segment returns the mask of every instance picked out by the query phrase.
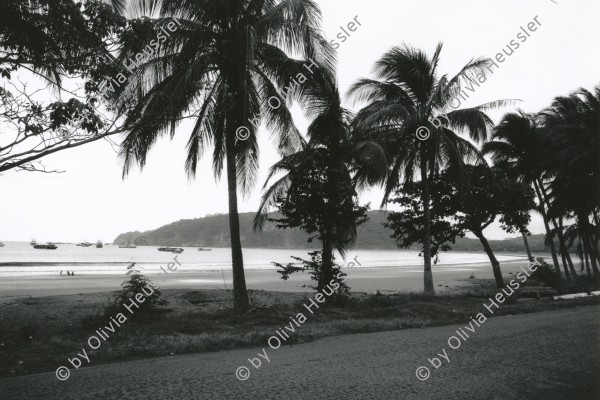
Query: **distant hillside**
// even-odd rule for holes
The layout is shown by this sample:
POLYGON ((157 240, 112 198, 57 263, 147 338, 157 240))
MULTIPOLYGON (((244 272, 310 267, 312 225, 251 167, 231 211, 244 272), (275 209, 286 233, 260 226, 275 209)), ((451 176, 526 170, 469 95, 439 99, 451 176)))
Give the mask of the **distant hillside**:
MULTIPOLYGON (((203 218, 188 220, 181 220, 161 227, 155 230, 143 232, 135 231, 121 234, 114 239, 114 244, 125 244, 130 242, 138 245, 169 246, 229 247, 229 227, 227 214, 215 214, 203 218)), ((240 218, 241 241, 244 247, 251 248, 315 248, 316 246, 307 242, 308 236, 298 229, 278 229, 271 223, 267 223, 262 232, 253 232, 252 227, 254 213, 241 213, 240 218)), ((358 228, 358 239, 354 247, 358 249, 397 249, 395 242, 391 237, 392 232, 381 224, 386 221, 387 212, 376 210, 368 212, 369 220, 358 228)), ((490 244, 495 251, 524 252, 522 237, 513 239, 490 241, 490 244)), ((465 238, 459 240, 452 248, 456 251, 483 251, 479 240, 465 238)), ((535 235, 528 238, 532 251, 537 253, 550 251, 544 245, 543 235, 535 235)))

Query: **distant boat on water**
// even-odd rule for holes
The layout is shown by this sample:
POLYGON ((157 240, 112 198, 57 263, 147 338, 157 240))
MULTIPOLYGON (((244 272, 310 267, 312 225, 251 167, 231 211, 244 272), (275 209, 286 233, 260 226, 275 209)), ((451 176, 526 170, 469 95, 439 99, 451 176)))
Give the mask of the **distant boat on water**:
POLYGON ((198 251, 212 251, 212 249, 200 247, 199 249, 198 247, 198 251))
POLYGON ((84 247, 91 247, 92 245, 93 244, 86 241, 84 241, 80 243, 75 246, 84 247))
POLYGON ((40 249, 53 250, 57 249, 57 246, 54 244, 50 242, 46 244, 34 244, 33 247, 35 249, 40 249))
POLYGON ((185 250, 183 248, 165 247, 160 247, 159 249, 158 247, 158 251, 166 252, 170 252, 180 254, 185 250))
POLYGON ((2 242, 0 242, 0 247, 4 247, 6 245, 2 242))
POLYGON ((127 243, 126 245, 119 245, 119 248, 137 248, 137 246, 136 245, 131 243, 127 243))
POLYGON ((103 244, 102 241, 98 240, 96 244, 96 248, 103 248, 103 244))
POLYGON ((37 243, 35 238, 33 238, 30 243, 31 246, 35 246, 37 243))

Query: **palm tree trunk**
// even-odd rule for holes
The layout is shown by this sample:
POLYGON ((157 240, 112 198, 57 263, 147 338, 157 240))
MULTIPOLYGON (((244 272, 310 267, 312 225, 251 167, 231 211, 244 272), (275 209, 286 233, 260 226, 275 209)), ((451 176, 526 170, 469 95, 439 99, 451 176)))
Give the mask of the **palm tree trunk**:
POLYGON ((472 231, 478 239, 479 239, 483 246, 485 251, 489 258, 492 265, 493 272, 497 288, 500 289, 504 287, 504 283, 499 263, 495 256, 489 243, 481 231, 472 231))
POLYGON ((323 239, 322 244, 323 244, 322 259, 322 272, 319 278, 317 289, 320 293, 324 287, 333 279, 332 265, 333 251, 333 247, 332 242, 330 239, 327 229, 323 235, 323 239))
POLYGON ((553 225, 555 226, 555 230, 557 231, 559 242, 559 250, 561 257, 562 263, 566 278, 569 280, 571 280, 570 272, 568 268, 568 264, 567 262, 566 255, 568 255, 568 251, 564 242, 564 237, 562 233, 558 228, 555 221, 553 219, 553 225))
POLYGON ((237 200, 237 171, 235 159, 235 132, 227 132, 226 154, 227 176, 229 203, 229 219, 230 237, 232 260, 233 282, 234 311, 241 312, 247 311, 249 307, 249 303, 246 286, 240 233, 240 229, 237 200))
POLYGON ((538 199, 540 203, 539 210, 542 215, 546 231, 546 235, 549 239, 551 253, 553 261, 554 268, 560 275, 560 268, 553 239, 550 236, 550 229, 545 209, 545 203, 536 179, 533 182, 534 186, 538 199))
POLYGON ((431 223, 430 218, 430 210, 429 203, 430 199, 428 174, 427 167, 427 160, 425 148, 425 144, 423 142, 421 152, 421 166, 420 164, 422 187, 423 211, 424 219, 423 242, 424 270, 424 295, 435 295, 435 291, 431 267, 430 227, 431 223))
POLYGON ((582 250, 582 261, 585 266, 586 272, 589 278, 592 278, 592 272, 591 272, 589 260, 587 248, 585 241, 581 240, 580 241, 582 250))
POLYGON ((559 218, 559 227, 562 237, 564 249, 564 257, 566 258, 568 267, 570 272, 573 277, 576 277, 577 275, 576 271, 574 267, 573 262, 571 258, 569 253, 569 249, 566 245, 566 243, 563 232, 563 217, 559 218))
POLYGON ((566 251, 565 258, 566 256, 568 266, 572 276, 574 277, 577 276, 576 269, 574 268, 574 264, 567 248, 567 253, 566 251))
MULTIPOLYGON (((561 256, 564 271, 567 279, 571 279, 567 261, 568 250, 565 244, 564 237, 562 230, 562 221, 561 224, 560 230, 555 218, 547 218, 551 221, 555 231, 556 231, 559 244, 559 252, 561 256)), ((543 197, 544 203, 544 207, 548 209, 550 208, 550 205, 545 187, 541 181, 539 185, 543 197)))
POLYGON ((561 255, 562 262, 564 271, 567 279, 571 280, 570 273, 568 267, 567 259, 568 251, 564 240, 564 236, 561 229, 560 230, 554 219, 552 219, 553 225, 557 233, 559 244, 559 251, 561 255))
POLYGON ((590 259, 592 267, 593 275, 594 279, 598 282, 600 282, 600 273, 596 260, 597 256, 596 258, 595 250, 593 247, 592 241, 590 236, 586 234, 584 237, 584 242, 587 246, 590 259))
POLYGON ((534 260, 532 256, 528 242, 527 235, 524 231, 521 231, 521 232, 523 239, 526 252, 527 255, 530 262, 533 262, 534 260))

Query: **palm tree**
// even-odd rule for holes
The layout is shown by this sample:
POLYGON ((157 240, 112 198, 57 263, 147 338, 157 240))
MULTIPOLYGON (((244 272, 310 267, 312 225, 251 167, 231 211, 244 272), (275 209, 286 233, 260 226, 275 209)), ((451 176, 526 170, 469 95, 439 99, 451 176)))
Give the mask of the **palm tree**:
MULTIPOLYGON (((559 228, 557 222, 548 216, 548 202, 544 180, 547 170, 544 166, 545 161, 548 157, 548 138, 542 129, 538 116, 518 111, 505 114, 495 129, 491 141, 483 145, 483 153, 491 156, 496 165, 503 164, 505 170, 520 181, 533 186, 539 203, 538 210, 542 216, 546 232, 546 242, 550 248, 555 270, 560 273, 560 268, 552 233, 549 224, 551 220, 555 229, 559 228)), ((565 274, 568 277, 575 272, 561 232, 558 237, 565 274)))
MULTIPOLYGON (((600 154, 600 84, 591 92, 582 88, 568 96, 555 98, 550 107, 540 114, 549 139, 549 147, 554 157, 548 157, 547 167, 553 179, 549 184, 549 215, 561 219, 565 218, 577 221, 565 230, 571 245, 576 237, 580 243, 580 254, 583 259, 591 261, 592 270, 595 278, 600 280, 600 272, 597 267, 600 260, 598 245, 600 238, 598 215, 600 208, 600 189, 598 185, 600 178, 600 166, 598 162, 598 154, 600 154)), ((562 226, 556 231, 562 235, 562 226)))
POLYGON ((294 126, 288 108, 269 105, 269 99, 278 98, 278 89, 290 83, 283 71, 291 61, 284 50, 331 67, 334 60, 333 51, 320 35, 320 10, 312 0, 179 0, 141 1, 134 10, 161 18, 139 20, 123 38, 121 59, 126 60, 150 46, 166 23, 172 20, 176 27, 170 37, 130 75, 120 91, 119 101, 124 102, 134 99, 127 123, 140 124, 129 132, 122 145, 125 175, 134 161, 143 167, 149 150, 160 136, 168 134, 173 136, 181 119, 190 116, 196 119, 187 146, 186 172, 191 176, 195 175, 198 161, 208 146, 213 145, 213 171, 218 179, 226 168, 229 199, 229 221, 233 274, 234 308, 241 311, 248 308, 238 213, 237 189, 246 195, 256 182, 258 164, 257 127, 265 120, 279 151, 284 156, 300 147, 301 137, 294 126))
MULTIPOLYGON (((374 142, 380 146, 383 155, 389 164, 389 168, 379 180, 385 187, 383 205, 387 202, 391 193, 401 184, 401 180, 412 181, 419 171, 422 184, 425 227, 423 231, 424 277, 424 293, 431 295, 435 294, 431 266, 430 229, 431 224, 430 207, 429 180, 441 167, 448 166, 460 167, 463 162, 481 163, 485 162, 474 143, 458 135, 465 130, 473 142, 481 142, 487 138, 489 129, 493 126, 491 119, 485 114, 484 110, 504 105, 507 101, 498 101, 470 108, 457 109, 467 94, 463 88, 471 90, 485 81, 485 71, 488 60, 480 58, 475 59, 466 64, 459 73, 452 77, 438 75, 438 65, 442 48, 440 43, 431 59, 425 52, 406 45, 392 48, 376 64, 374 72, 377 79, 361 79, 350 88, 349 95, 356 100, 369 102, 358 114, 353 124, 357 136, 368 142, 374 142)), ((362 176, 367 182, 373 183, 372 177, 362 176)))
POLYGON ((261 229, 267 218, 269 209, 275 206, 291 208, 292 212, 288 213, 285 226, 300 226, 310 234, 314 233, 322 243, 322 273, 319 277, 317 290, 322 290, 333 278, 333 253, 335 249, 344 257, 347 249, 356 239, 357 225, 365 221, 364 213, 368 207, 357 206, 355 184, 352 179, 353 158, 362 152, 356 152, 350 137, 350 126, 352 114, 342 106, 334 73, 320 67, 297 94, 297 98, 306 112, 307 118, 312 119, 307 131, 308 140, 298 152, 284 157, 272 166, 264 186, 265 191, 255 219, 255 229, 261 229), (268 186, 275 174, 285 173, 270 186, 268 186))

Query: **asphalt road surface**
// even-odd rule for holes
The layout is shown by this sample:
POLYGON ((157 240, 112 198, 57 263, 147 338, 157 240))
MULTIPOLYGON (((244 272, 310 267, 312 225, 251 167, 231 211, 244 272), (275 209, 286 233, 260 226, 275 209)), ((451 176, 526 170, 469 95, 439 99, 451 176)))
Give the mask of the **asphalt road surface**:
POLYGON ((471 332, 462 325, 332 337, 305 344, 272 349, 265 343, 266 354, 259 348, 167 357, 104 365, 96 365, 71 371, 69 380, 59 381, 53 372, 23 377, 0 380, 0 400, 35 399, 53 400, 114 399, 159 399, 164 400, 215 399, 385 399, 504 400, 508 399, 573 400, 600 399, 600 307, 589 306, 572 309, 524 315, 491 318, 471 332), (237 380, 235 373, 239 366, 248 366, 250 375, 246 381, 237 380), (418 380, 415 370, 420 366, 429 367, 430 375, 426 381, 418 380), (256 370, 247 358, 259 358, 263 364, 256 370), (470 337, 461 340, 455 331, 460 328, 470 337), (433 357, 437 357, 442 364, 437 369, 428 361, 439 364, 433 357))

